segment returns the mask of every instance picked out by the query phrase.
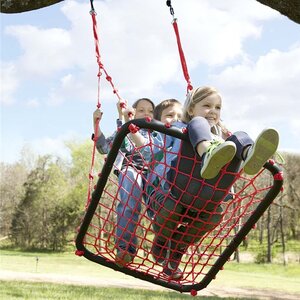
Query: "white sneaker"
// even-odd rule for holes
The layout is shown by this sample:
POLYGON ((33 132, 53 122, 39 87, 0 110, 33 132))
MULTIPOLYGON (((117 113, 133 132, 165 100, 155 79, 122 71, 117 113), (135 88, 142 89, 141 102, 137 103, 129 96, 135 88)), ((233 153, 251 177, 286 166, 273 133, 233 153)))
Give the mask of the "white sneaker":
POLYGON ((222 143, 218 142, 212 142, 208 149, 202 157, 203 161, 201 171, 201 177, 205 179, 211 179, 217 176, 220 171, 222 167, 232 160, 236 152, 236 145, 230 141, 226 141, 222 143))
POLYGON ((257 138, 255 142, 251 147, 248 152, 247 157, 241 167, 247 175, 253 175, 257 174, 264 165, 276 152, 279 142, 279 135, 277 131, 273 128, 269 128, 262 131, 257 138))

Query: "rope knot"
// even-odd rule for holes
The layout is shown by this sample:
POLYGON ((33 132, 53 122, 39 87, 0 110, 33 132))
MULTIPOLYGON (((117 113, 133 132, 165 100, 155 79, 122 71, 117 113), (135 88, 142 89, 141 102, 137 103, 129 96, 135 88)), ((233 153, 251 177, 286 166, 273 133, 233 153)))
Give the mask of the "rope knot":
POLYGON ((127 102, 124 101, 120 102, 120 107, 123 109, 127 108, 126 107, 126 103, 127 102))
POLYGON ((140 128, 134 124, 132 122, 128 127, 130 131, 130 132, 134 134, 138 132, 140 128))
POLYGON ((193 90, 193 87, 190 82, 189 84, 188 82, 187 89, 189 91, 193 90))
POLYGON ((182 131, 185 135, 188 131, 188 130, 185 126, 183 129, 182 127, 182 131))
POLYGON ((84 255, 84 251, 80 250, 76 250, 75 253, 75 255, 79 256, 83 256, 84 255))

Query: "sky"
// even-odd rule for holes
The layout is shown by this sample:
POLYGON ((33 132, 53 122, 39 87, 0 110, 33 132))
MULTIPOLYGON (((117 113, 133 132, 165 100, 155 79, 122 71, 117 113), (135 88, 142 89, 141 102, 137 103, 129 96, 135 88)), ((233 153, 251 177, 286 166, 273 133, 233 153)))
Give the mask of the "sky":
MULTIPOLYGON (((67 159, 71 157, 65 144, 68 140, 81 142, 89 139, 93 131, 92 113, 96 108, 98 96, 98 71, 90 10, 90 1, 70 0, 42 9, 19 14, 1 14, 1 80, 0 85, 1 107, 1 162, 12 163, 19 161, 23 147, 29 148, 38 155, 52 154, 67 159)), ((300 25, 281 15, 276 11, 253 0, 173 0, 172 2, 193 87, 207 85, 216 87, 221 93, 223 101, 222 118, 227 127, 233 132, 239 130, 246 131, 254 139, 265 127, 275 127, 280 133, 279 150, 300 153, 300 25)), ((163 99, 174 98, 184 102, 186 93, 186 84, 182 71, 170 13, 165 0, 108 0, 94 1, 100 42, 101 59, 121 97, 131 104, 138 98, 147 97, 158 103, 163 99)), ((101 124, 103 132, 108 135, 115 131, 117 114, 116 106, 117 98, 104 75, 100 77, 100 102, 104 114, 101 124)))

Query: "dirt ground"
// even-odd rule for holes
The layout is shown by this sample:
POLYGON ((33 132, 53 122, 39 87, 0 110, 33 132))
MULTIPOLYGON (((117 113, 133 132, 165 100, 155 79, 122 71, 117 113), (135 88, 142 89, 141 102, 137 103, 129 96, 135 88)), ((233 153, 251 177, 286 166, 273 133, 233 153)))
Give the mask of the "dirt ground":
MULTIPOLYGON (((0 280, 12 280, 36 282, 42 282, 59 283, 81 285, 87 285, 126 288, 130 287, 131 288, 169 291, 168 289, 143 281, 130 277, 127 279, 114 279, 110 278, 106 280, 102 279, 89 278, 77 276, 66 276, 54 274, 38 273, 16 272, 0 270, 0 280)), ((215 296, 223 298, 229 297, 244 298, 266 300, 296 300, 300 299, 300 294, 288 294, 283 292, 268 290, 234 288, 225 287, 223 288, 208 287, 207 288, 198 292, 198 297, 205 296, 215 296)))

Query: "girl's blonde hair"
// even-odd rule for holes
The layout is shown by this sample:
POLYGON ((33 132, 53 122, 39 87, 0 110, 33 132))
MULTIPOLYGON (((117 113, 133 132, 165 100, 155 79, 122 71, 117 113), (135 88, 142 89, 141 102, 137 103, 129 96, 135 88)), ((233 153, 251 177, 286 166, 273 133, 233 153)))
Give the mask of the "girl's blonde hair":
POLYGON ((183 109, 183 115, 182 120, 183 122, 188 123, 194 117, 189 114, 189 113, 195 106, 196 104, 204 99, 209 96, 216 93, 220 95, 218 91, 213 87, 203 86, 205 87, 199 87, 195 89, 192 90, 187 96, 183 109))
MULTIPOLYGON (((218 94, 221 98, 221 96, 217 89, 213 87, 203 86, 205 87, 199 87, 195 89, 192 90, 187 96, 183 109, 183 114, 182 121, 186 123, 190 122, 192 120, 193 116, 191 116, 189 112, 193 109, 196 104, 203 100, 207 97, 214 94, 218 94)), ((216 135, 221 136, 224 140, 232 134, 220 120, 218 123, 211 128, 212 133, 216 135)))

